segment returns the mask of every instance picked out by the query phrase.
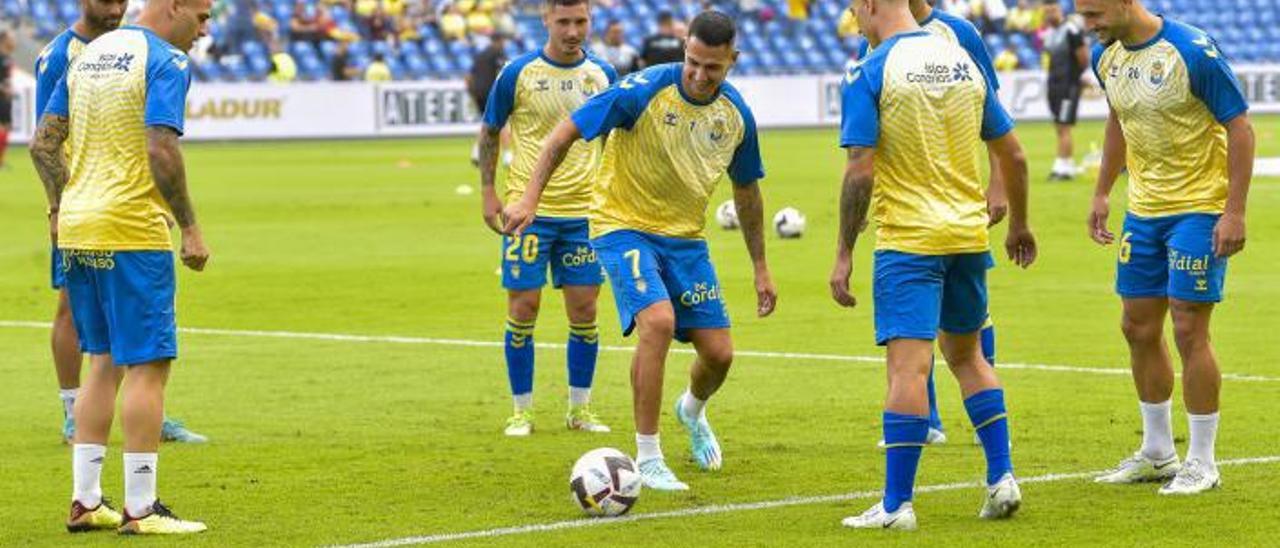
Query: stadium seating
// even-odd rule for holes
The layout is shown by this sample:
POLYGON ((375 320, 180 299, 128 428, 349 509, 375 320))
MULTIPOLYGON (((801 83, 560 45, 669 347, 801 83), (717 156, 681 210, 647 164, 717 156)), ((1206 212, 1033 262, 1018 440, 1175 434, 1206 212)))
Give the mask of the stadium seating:
MULTIPOLYGON (((742 74, 763 75, 839 72, 855 50, 861 38, 839 39, 835 27, 847 0, 814 0, 808 21, 791 21, 787 16, 787 0, 763 0, 760 12, 740 15, 742 56, 738 72, 742 74), (774 17, 760 17, 760 13, 773 13, 774 17)), ((1172 14, 1215 35, 1227 56, 1239 62, 1280 62, 1280 4, 1273 0, 1146 0, 1152 11, 1172 14)), ((352 42, 348 59, 350 66, 361 70, 372 61, 374 54, 382 54, 396 79, 456 79, 470 68, 473 56, 488 40, 480 35, 468 41, 447 41, 432 24, 418 28, 421 40, 398 44, 352 42)), ((597 9, 592 27, 599 35, 611 20, 626 22, 625 40, 638 46, 653 29, 658 12, 669 11, 686 18, 700 10, 701 2, 672 0, 629 0, 597 9)), ((233 81, 264 80, 271 67, 271 52, 260 41, 241 44, 236 55, 222 55, 218 61, 204 61, 196 75, 203 80, 233 81)), ((0 14, 7 18, 19 16, 33 22, 38 36, 48 39, 78 18, 78 0, 0 0, 0 14)), ((284 47, 299 67, 299 80, 311 81, 328 79, 336 47, 333 42, 293 43, 284 47)), ((1024 68, 1040 67, 1039 41, 1020 33, 986 35, 986 43, 993 55, 1009 47, 1024 68)), ((520 38, 507 43, 509 56, 536 48, 546 36, 536 13, 516 16, 520 38)), ((263 9, 281 23, 279 40, 285 40, 295 0, 262 0, 263 9)), ((337 29, 349 35, 359 35, 357 17, 341 4, 329 9, 337 29)), ((216 21, 211 29, 216 43, 226 38, 225 24, 216 21)), ((735 6, 736 2, 716 2, 718 6, 735 6)))

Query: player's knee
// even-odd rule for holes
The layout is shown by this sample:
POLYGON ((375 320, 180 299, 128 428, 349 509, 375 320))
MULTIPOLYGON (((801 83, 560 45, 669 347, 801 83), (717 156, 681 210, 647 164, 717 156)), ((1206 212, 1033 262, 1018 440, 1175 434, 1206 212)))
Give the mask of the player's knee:
POLYGON ((536 293, 513 293, 509 300, 509 314, 511 318, 518 321, 527 323, 535 321, 538 317, 540 306, 540 301, 536 293))
POLYGON ((718 371, 727 371, 732 365, 734 353, 731 345, 724 345, 705 349, 699 351, 699 357, 705 365, 718 371))
POLYGON ((642 337, 653 337, 669 339, 673 338, 675 333, 675 322, 674 313, 668 309, 652 309, 644 312, 636 319, 638 329, 642 337))
POLYGON ((1131 344, 1157 344, 1161 340, 1162 334, 1162 322, 1158 321, 1151 321, 1127 315, 1125 315, 1122 320, 1121 328, 1127 341, 1131 344))
POLYGON ((54 319, 54 325, 55 329, 63 330, 74 327, 73 317, 69 305, 64 301, 60 301, 59 305, 56 311, 54 319))
POLYGON ((568 315, 571 322, 579 324, 594 323, 597 317, 597 305, 594 300, 569 304, 568 315))

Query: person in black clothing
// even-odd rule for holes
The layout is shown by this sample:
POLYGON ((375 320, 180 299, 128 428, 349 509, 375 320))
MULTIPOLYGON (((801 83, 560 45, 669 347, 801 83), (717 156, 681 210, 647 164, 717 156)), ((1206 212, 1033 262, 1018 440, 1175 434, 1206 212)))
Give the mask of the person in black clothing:
POLYGON ((330 67, 331 79, 334 81, 348 81, 354 79, 359 73, 357 68, 350 66, 349 46, 347 42, 343 40, 336 41, 337 48, 330 62, 330 67))
POLYGON ((1044 19, 1049 31, 1045 34, 1044 48, 1050 58, 1047 87, 1050 112, 1053 116, 1057 132, 1057 155, 1050 176, 1050 180, 1071 180, 1080 172, 1074 161, 1072 130, 1075 125, 1083 86, 1082 77, 1090 62, 1084 31, 1076 23, 1065 19, 1059 0, 1046 0, 1044 7, 1044 19))
POLYGON ((658 32, 644 40, 640 58, 640 69, 660 64, 684 61, 684 42, 676 33, 674 16, 669 12, 661 12, 658 17, 658 32))
MULTIPOLYGON (((488 96, 502 69, 508 61, 505 50, 506 36, 500 33, 495 33, 488 47, 476 54, 470 72, 465 78, 468 93, 474 102, 477 113, 482 113, 488 102, 488 96)), ((510 133, 504 130, 500 138, 503 147, 508 148, 510 141, 510 133)), ((479 158, 478 142, 473 148, 471 159, 473 164, 478 166, 479 158)), ((504 162, 509 165, 511 154, 509 150, 504 156, 504 162)))
POLYGON ((9 138, 9 133, 12 128, 12 108, 13 90, 11 78, 13 66, 13 54, 16 47, 16 41, 14 35, 6 30, 0 30, 0 168, 7 167, 4 160, 9 138))

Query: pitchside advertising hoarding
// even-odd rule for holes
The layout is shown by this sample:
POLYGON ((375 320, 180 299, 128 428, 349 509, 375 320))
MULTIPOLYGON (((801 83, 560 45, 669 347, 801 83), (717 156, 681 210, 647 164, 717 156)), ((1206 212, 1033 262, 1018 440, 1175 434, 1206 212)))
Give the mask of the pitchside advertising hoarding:
MULTIPOLYGON (((188 100, 186 138, 190 140, 242 140, 359 138, 472 135, 478 129, 479 113, 459 80, 378 84, 358 83, 230 84, 194 84, 188 100)), ((842 75, 747 77, 732 80, 753 110, 760 128, 836 126, 840 121, 842 75)), ((1045 76, 1042 72, 1020 71, 1001 74, 1000 99, 1018 121, 1050 120, 1045 76)), ((1253 113, 1280 113, 1280 65, 1238 66, 1237 72, 1253 113)), ((34 126, 33 95, 30 81, 19 83, 15 99, 14 141, 27 142, 34 126)), ((1098 87, 1086 89, 1080 105, 1081 119, 1102 119, 1109 111, 1098 87)))

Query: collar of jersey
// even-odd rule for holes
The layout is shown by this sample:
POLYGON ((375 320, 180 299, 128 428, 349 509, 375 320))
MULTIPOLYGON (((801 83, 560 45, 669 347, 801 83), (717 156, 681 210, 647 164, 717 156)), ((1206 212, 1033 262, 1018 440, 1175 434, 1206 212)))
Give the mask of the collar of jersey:
POLYGON ((92 41, 76 32, 73 27, 68 27, 67 32, 74 38, 82 43, 87 44, 92 41))
POLYGON ((875 51, 883 50, 887 47, 904 38, 918 37, 923 36, 928 36, 929 32, 921 28, 914 31, 904 32, 899 33, 892 36, 888 39, 884 41, 875 48, 875 51))
POLYGON ((918 22, 919 26, 924 27, 938 18, 938 8, 931 8, 930 15, 922 21, 918 22))
POLYGON ((699 101, 687 94, 683 86, 683 79, 682 70, 678 70, 676 77, 676 86, 679 93, 683 100, 695 106, 707 106, 712 104, 720 98, 724 84, 721 84, 711 98, 705 101, 699 101))
POLYGON ((1149 47, 1164 38, 1168 26, 1168 22, 1163 15, 1157 15, 1161 20, 1161 25, 1160 29, 1154 37, 1144 43, 1133 46, 1122 44, 1125 49, 1129 51, 1139 51, 1148 47, 1149 47))
POLYGON ((558 63, 545 54, 545 49, 543 49, 538 51, 538 56, 545 62, 557 68, 576 68, 585 63, 588 59, 587 53, 585 49, 581 50, 583 54, 582 58, 577 61, 577 62, 569 64, 558 63))

